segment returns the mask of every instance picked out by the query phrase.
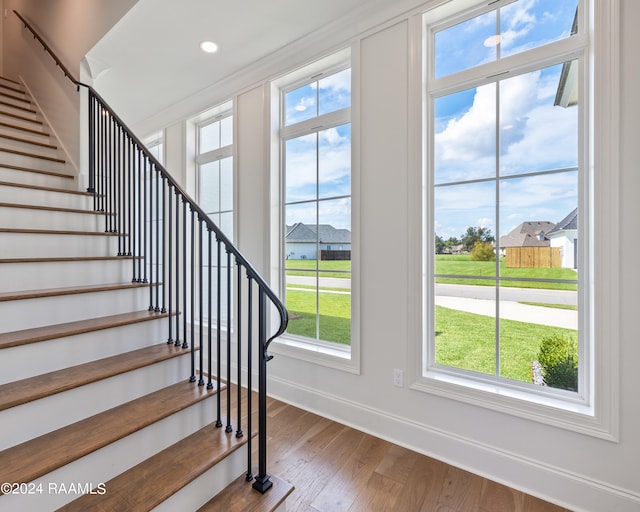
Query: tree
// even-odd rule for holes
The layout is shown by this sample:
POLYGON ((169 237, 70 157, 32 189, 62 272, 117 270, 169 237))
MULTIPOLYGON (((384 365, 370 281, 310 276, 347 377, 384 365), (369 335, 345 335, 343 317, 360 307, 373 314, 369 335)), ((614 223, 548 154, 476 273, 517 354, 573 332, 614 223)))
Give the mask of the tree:
POLYGON ((474 261, 495 261, 496 256, 494 252, 494 249, 491 243, 479 241, 475 243, 471 252, 473 262, 474 261))
POLYGON ((469 227, 461 239, 461 243, 462 243, 466 251, 471 252, 476 242, 482 242, 490 244, 496 240, 491 233, 490 229, 483 227, 469 227))
POLYGON ((435 250, 436 254, 442 254, 444 251, 446 246, 443 238, 436 234, 435 237, 435 250))

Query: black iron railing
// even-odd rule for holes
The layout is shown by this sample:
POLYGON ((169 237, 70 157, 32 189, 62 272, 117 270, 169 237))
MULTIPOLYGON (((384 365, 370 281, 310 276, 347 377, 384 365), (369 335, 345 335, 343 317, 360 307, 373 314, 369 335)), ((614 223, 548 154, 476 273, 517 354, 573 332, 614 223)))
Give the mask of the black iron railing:
POLYGON ((268 353, 269 344, 286 330, 288 319, 286 308, 261 276, 221 230, 188 195, 93 88, 76 80, 36 31, 18 12, 14 12, 24 25, 42 45, 74 85, 88 89, 89 108, 89 191, 93 193, 95 210, 104 212, 105 231, 118 234, 118 255, 132 258, 132 282, 149 283, 149 311, 168 313, 167 342, 191 351, 189 379, 198 385, 217 390, 217 426, 239 437, 244 436, 242 421, 246 416, 248 440, 247 481, 254 480, 251 457, 253 362, 257 358, 258 372, 258 470, 253 487, 263 493, 272 486, 266 467, 266 364, 271 358, 268 353), (270 335, 268 331, 269 318, 276 311, 278 325, 270 335), (232 382, 237 386, 236 408, 232 412, 232 382), (247 411, 242 411, 242 389, 247 388, 247 411), (222 410, 223 397, 226 402, 225 416, 222 410), (224 398, 223 383, 227 384, 224 398))

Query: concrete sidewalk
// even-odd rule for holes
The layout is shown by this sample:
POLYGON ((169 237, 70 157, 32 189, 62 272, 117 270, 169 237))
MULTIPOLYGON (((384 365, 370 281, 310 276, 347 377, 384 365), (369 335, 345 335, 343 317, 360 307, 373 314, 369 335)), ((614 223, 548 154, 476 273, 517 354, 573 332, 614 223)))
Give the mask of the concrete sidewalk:
MULTIPOLYGON (((578 311, 527 305, 509 301, 500 301, 499 308, 500 318, 536 324, 578 330, 578 311)), ((467 312, 491 317, 495 317, 495 302, 491 300, 475 299, 462 297, 444 296, 435 296, 436 305, 467 312)))

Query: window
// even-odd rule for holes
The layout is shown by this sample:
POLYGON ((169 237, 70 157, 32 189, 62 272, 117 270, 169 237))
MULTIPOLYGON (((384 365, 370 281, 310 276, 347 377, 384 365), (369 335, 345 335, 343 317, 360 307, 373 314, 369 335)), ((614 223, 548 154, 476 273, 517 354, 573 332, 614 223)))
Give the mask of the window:
MULTIPOLYGON (((230 241, 234 241, 234 206, 233 121, 232 102, 228 102, 201 115, 201 119, 196 125, 196 146, 197 150, 196 163, 197 199, 199 205, 230 241)), ((215 250, 211 257, 215 273, 219 264, 221 282, 226 283, 229 274, 228 261, 224 252, 220 256, 222 261, 218 262, 218 255, 215 250)), ((220 318, 225 324, 228 317, 227 300, 222 300, 220 304, 220 318)), ((211 307, 213 318, 217 319, 218 311, 217 299, 214 295, 211 307)), ((208 272, 208 249, 205 245, 205 254, 203 260, 204 271, 208 272)), ((209 292, 205 289, 203 311, 208 311, 209 292)))
POLYGON ((199 123, 197 127, 197 155, 196 160, 198 185, 197 190, 199 204, 230 240, 233 240, 233 125, 232 104, 229 102, 214 110, 218 111, 213 116, 199 123))
POLYGON ((580 0, 502 0, 478 7, 478 2, 466 2, 467 10, 453 13, 451 5, 425 13, 425 195, 424 349, 417 387, 507 410, 540 418, 548 414, 552 423, 575 421, 515 404, 512 398, 594 416, 594 333, 592 312, 594 275, 592 205, 593 183, 592 113, 588 25, 590 3, 580 0))
POLYGON ((352 371, 358 366, 354 358, 357 351, 357 342, 352 320, 352 257, 354 246, 352 223, 352 127, 351 122, 352 82, 349 52, 345 51, 283 78, 274 84, 279 106, 278 123, 278 144, 280 155, 279 184, 280 196, 277 200, 282 212, 279 241, 280 279, 290 318, 287 334, 279 341, 280 349, 295 347, 296 356, 352 371))

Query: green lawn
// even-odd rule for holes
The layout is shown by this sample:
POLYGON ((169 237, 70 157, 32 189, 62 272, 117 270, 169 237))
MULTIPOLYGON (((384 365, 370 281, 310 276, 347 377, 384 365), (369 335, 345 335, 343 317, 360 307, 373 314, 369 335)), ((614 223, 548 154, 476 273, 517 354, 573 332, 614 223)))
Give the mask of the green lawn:
MULTIPOLYGON (((437 278, 436 283, 486 285, 493 285, 493 281, 471 280, 465 277, 496 277, 496 262, 473 261, 470 255, 436 255, 435 264, 437 274, 457 275, 461 277, 447 278, 437 278)), ((571 269, 559 268, 506 268, 505 259, 500 260, 500 276, 514 278, 556 279, 568 281, 577 281, 577 272, 571 269)), ((577 285, 571 282, 559 283, 516 281, 501 281, 501 286, 528 288, 536 288, 570 290, 577 290, 577 285)))
POLYGON ((318 303, 320 311, 319 320, 319 336, 316 335, 316 316, 317 306, 316 302, 317 296, 314 290, 288 289, 286 293, 286 305, 290 315, 290 319, 287 331, 292 334, 350 345, 351 320, 351 295, 347 293, 320 293, 318 303))
MULTIPOLYGON (((492 375, 495 375, 495 319, 487 316, 478 315, 436 306, 436 363, 492 375)), ((536 359, 540 343, 543 337, 556 333, 577 337, 577 331, 509 320, 501 320, 500 352, 500 376, 524 382, 531 382, 531 362, 536 359)))

